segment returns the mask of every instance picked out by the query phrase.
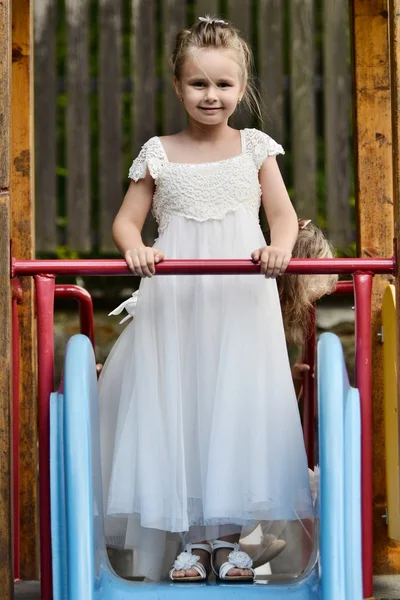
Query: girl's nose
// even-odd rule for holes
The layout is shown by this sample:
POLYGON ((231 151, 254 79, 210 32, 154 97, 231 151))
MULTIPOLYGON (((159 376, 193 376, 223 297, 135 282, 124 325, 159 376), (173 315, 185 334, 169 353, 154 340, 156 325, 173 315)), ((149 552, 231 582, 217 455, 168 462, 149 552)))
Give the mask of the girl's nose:
POLYGON ((213 101, 217 99, 216 88, 215 90, 214 86, 210 86, 207 90, 205 99, 210 102, 211 101, 213 101))

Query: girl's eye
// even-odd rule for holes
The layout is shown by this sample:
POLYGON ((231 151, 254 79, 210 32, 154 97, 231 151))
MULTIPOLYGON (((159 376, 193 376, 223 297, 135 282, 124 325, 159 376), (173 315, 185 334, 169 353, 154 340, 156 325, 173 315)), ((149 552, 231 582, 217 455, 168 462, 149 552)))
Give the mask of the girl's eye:
POLYGON ((193 86, 196 87, 204 87, 204 82, 198 81, 197 81, 193 83, 193 86))
POLYGON ((230 87, 230 84, 226 82, 222 82, 218 84, 220 86, 218 87, 225 88, 230 87))

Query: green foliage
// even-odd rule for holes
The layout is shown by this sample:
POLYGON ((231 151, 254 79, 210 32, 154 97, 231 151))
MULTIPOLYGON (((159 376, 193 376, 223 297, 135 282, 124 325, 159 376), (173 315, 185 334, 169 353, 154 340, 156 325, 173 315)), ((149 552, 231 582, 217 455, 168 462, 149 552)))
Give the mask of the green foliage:
POLYGON ((56 247, 56 258, 61 259, 78 259, 79 257, 79 253, 71 249, 69 246, 65 245, 61 245, 56 247))

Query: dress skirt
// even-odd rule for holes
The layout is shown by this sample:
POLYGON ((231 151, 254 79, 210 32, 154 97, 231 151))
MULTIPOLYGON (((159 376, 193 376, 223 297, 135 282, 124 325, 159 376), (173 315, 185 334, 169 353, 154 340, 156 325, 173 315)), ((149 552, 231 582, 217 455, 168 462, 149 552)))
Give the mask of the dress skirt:
MULTIPOLYGON (((125 329, 114 346, 103 368, 99 384, 103 482, 108 541, 127 547, 153 547, 172 535, 198 530, 201 540, 207 530, 212 536, 221 527, 251 528, 257 521, 286 521, 309 518, 312 514, 312 502, 300 418, 291 376, 276 281, 257 275, 156 276, 141 281, 135 318, 125 329)), ((218 220, 198 221, 175 215, 154 245, 169 258, 250 258, 251 252, 266 244, 258 222, 246 208, 241 208, 218 220)))

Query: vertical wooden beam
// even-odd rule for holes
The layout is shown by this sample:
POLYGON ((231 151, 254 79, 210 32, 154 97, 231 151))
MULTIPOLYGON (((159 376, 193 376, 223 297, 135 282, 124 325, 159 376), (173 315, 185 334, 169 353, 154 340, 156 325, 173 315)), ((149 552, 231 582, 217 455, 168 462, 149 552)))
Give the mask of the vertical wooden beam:
MULTIPOLYGON (((240 3, 235 0, 228 0, 227 6, 228 14, 228 18, 236 28, 237 27, 248 44, 252 47, 251 32, 251 24, 252 8, 250 0, 241 0, 240 3)), ((243 111, 243 105, 240 105, 231 120, 234 127, 240 129, 253 126, 254 116, 246 111, 243 111)))
POLYGON ((10 261, 9 241, 10 237, 10 174, 9 170, 10 156, 10 136, 11 70, 11 8, 9 2, 1 2, 0 7, 0 38, 2 42, 0 46, 0 212, 0 378, 0 530, 0 597, 4 600, 12 600, 13 596, 12 518, 11 479, 11 368, 11 306, 10 261))
MULTIPOLYGON (((394 211, 394 235, 397 242, 395 247, 397 264, 399 266, 400 250, 399 244, 400 240, 400 0, 389 0, 389 31, 391 79, 392 130, 393 158, 393 189, 394 211)), ((397 367, 397 374, 400 374, 400 321, 399 317, 400 303, 400 273, 398 268, 396 276, 396 299, 397 329, 396 333, 397 343, 395 346, 397 349, 397 355, 396 359, 397 367)), ((397 380, 397 402, 394 407, 399 407, 400 397, 400 384, 397 380)), ((390 456, 390 459, 395 465, 399 466, 400 456, 390 456)), ((398 572, 400 569, 400 556, 399 554, 396 565, 398 572)), ((398 413, 397 432, 397 434, 400 430, 400 417, 398 413)), ((395 507, 396 514, 399 507, 395 507)))
MULTIPOLYGON (((143 144, 150 138, 156 134, 156 61, 155 57, 156 51, 156 25, 155 0, 132 0, 132 69, 133 91, 132 113, 133 123, 133 153, 135 157, 143 144)), ((147 245, 152 245, 156 236, 157 227, 153 216, 149 215, 146 220, 142 233, 143 242, 147 245)))
POLYGON ((35 122, 37 126, 35 134, 35 151, 36 197, 42 210, 37 214, 36 223, 36 247, 39 252, 55 253, 57 245, 57 225, 56 221, 57 211, 56 169, 57 165, 56 130, 57 86, 56 73, 56 0, 42 0, 34 3, 34 38, 35 42, 34 53, 34 70, 35 122), (42 218, 45 212, 47 218, 42 218))
MULTIPOLYGON (((392 139, 387 0, 352 0, 352 31, 355 107, 356 176, 359 255, 363 257, 391 256, 393 252, 392 242, 393 238, 392 139)), ((384 290, 387 284, 386 278, 375 275, 372 296, 372 323, 373 441, 373 524, 374 544, 363 543, 364 561, 371 562, 373 553, 373 572, 377 574, 395 572, 399 566, 400 548, 398 544, 388 540, 386 523, 382 517, 386 508, 386 495, 384 439, 383 370, 383 351, 378 336, 381 326, 380 314, 384 290)), ((370 580, 364 588, 365 595, 372 596, 372 586, 370 580)))
POLYGON ((172 82, 171 68, 169 64, 169 59, 175 46, 176 36, 179 30, 185 28, 185 14, 186 4, 185 0, 163 0, 164 44, 163 87, 163 131, 164 135, 176 133, 185 127, 186 119, 185 112, 183 107, 177 98, 172 82))
POLYGON ((325 166, 328 234, 330 239, 335 247, 343 249, 349 247, 353 239, 350 199, 350 133, 351 101, 351 84, 349 64, 348 23, 349 19, 349 7, 348 0, 324 0, 323 22, 324 26, 323 40, 324 48, 324 97, 325 137, 325 166))
POLYGON ((99 165, 100 195, 100 251, 104 253, 115 252, 115 245, 112 239, 111 226, 123 198, 122 181, 122 84, 121 80, 122 70, 122 60, 121 49, 122 43, 121 20, 122 0, 101 0, 99 6, 100 19, 99 91, 99 128, 100 142, 99 165))
POLYGON ((68 171, 67 190, 67 244, 74 250, 81 252, 89 252, 92 247, 91 206, 90 197, 90 136, 89 113, 89 68, 88 64, 89 12, 89 0, 66 0, 68 58, 67 63, 67 124, 66 128, 67 144, 67 167, 68 171))
MULTIPOLYGON (((12 94, 13 98, 11 116, 12 121, 11 154, 11 201, 12 219, 11 233, 14 255, 19 258, 30 259, 35 257, 34 225, 33 126, 33 2, 25 0, 12 0, 12 94)), ((37 531, 37 432, 36 428, 37 418, 36 338, 35 325, 33 285, 31 278, 22 278, 23 298, 19 311, 19 328, 22 333, 20 347, 20 494, 21 578, 35 579, 38 574, 37 531)))
POLYGON ((195 0, 195 15, 198 19, 198 17, 203 17, 207 15, 219 17, 220 15, 219 13, 218 0, 195 0))
POLYGON ((315 21, 313 0, 290 0, 290 28, 291 78, 290 94, 291 102, 293 171, 294 203, 300 217, 316 220, 317 212, 317 156, 315 82, 315 72, 314 29, 315 21))
POLYGON ((284 23, 284 7, 281 0, 259 0, 257 21, 258 31, 258 74, 261 84, 261 97, 267 113, 265 125, 265 130, 280 143, 284 145, 284 23))

